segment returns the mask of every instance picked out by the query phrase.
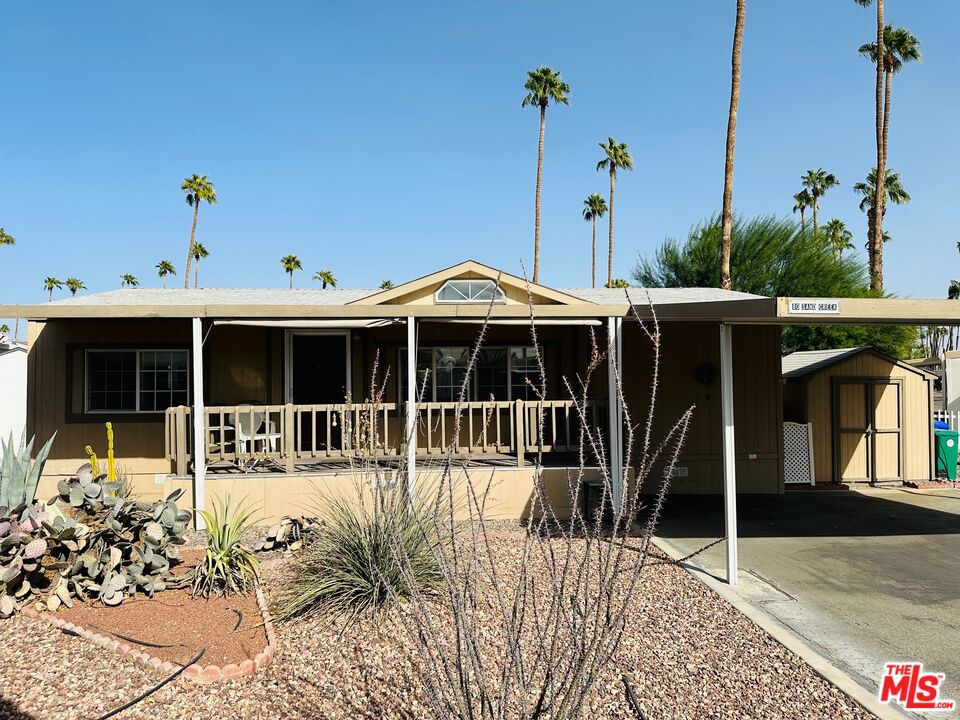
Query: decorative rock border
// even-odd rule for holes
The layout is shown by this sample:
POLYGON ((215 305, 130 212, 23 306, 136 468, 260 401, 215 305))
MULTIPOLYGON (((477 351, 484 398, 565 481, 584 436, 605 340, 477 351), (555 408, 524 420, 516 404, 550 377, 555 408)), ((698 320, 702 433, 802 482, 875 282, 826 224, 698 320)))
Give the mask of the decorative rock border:
MULTIPOLYGON (((231 663, 224 666, 192 664, 184 670, 183 676, 197 682, 205 684, 234 679, 252 675, 272 662, 276 649, 276 638, 271 616, 261 589, 258 585, 255 589, 255 595, 262 620, 267 642, 262 652, 237 664, 231 663)), ((50 612, 38 611, 31 607, 24 607, 21 611, 22 615, 40 620, 60 629, 74 633, 110 651, 129 656, 147 666, 165 673, 170 673, 182 666, 151 655, 126 642, 115 639, 65 621, 60 617, 50 612)))

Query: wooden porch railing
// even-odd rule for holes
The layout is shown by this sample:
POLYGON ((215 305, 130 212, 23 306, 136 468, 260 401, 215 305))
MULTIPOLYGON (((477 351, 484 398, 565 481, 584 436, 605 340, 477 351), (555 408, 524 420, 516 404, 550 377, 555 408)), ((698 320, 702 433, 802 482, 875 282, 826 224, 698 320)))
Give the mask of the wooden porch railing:
MULTIPOLYGON (((213 406, 204 409, 207 462, 241 462, 267 458, 284 464, 291 473, 297 464, 332 458, 397 457, 406 452, 405 405, 394 403, 315 404, 311 405, 213 406)), ((541 401, 470 401, 461 407, 459 431, 456 426, 457 402, 428 402, 417 405, 416 446, 420 454, 439 455, 452 445, 458 454, 511 454, 522 466, 524 453, 536 452, 541 441, 543 452, 572 452, 578 448, 580 422, 572 400, 541 401), (542 425, 543 437, 537 438, 542 425)), ((170 407, 165 414, 165 457, 175 465, 177 475, 186 476, 193 456, 193 424, 191 407, 170 407)), ((589 409, 593 426, 606 427, 606 418, 603 401, 591 401, 589 409)))

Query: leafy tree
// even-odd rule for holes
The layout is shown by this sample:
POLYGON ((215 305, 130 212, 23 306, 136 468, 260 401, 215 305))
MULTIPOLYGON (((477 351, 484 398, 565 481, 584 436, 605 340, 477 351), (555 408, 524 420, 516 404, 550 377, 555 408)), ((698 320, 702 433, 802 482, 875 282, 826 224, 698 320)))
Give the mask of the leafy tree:
MULTIPOLYGON (((862 44, 859 49, 860 54, 870 59, 877 68, 877 86, 876 90, 878 159, 877 166, 883 169, 880 185, 880 221, 871 235, 872 243, 869 247, 872 284, 881 289, 883 281, 882 272, 882 224, 887 198, 892 196, 884 191, 887 176, 888 146, 893 75, 899 73, 905 63, 921 60, 919 40, 904 28, 895 28, 881 23, 882 33, 878 29, 877 42, 862 44), (883 87, 883 106, 881 109, 881 83, 883 87)), ((878 24, 882 13, 882 0, 878 0, 878 24)))
POLYGON ((613 137, 609 137, 607 143, 598 143, 606 155, 597 165, 597 171, 608 169, 610 181, 608 226, 609 230, 608 261, 608 273, 607 284, 613 283, 614 225, 614 197, 617 169, 632 170, 635 164, 626 143, 618 143, 613 137))
MULTIPOLYGON (((876 223, 876 207, 877 175, 876 168, 872 168, 865 181, 854 183, 853 190, 862 196, 859 206, 860 210, 866 213, 868 224, 868 253, 870 249, 870 240, 873 236, 876 223)), ((885 182, 883 183, 882 214, 885 215, 888 200, 898 205, 909 203, 912 198, 903 186, 900 174, 891 169, 887 169, 885 182)), ((881 233, 882 242, 887 242, 890 238, 885 231, 881 233)), ((872 258, 870 268, 874 267, 875 263, 872 258)))
POLYGON ((131 288, 139 286, 139 282, 137 278, 131 274, 127 273, 121 275, 121 287, 129 287, 131 288))
POLYGON ((325 269, 315 273, 312 279, 320 281, 322 284, 322 289, 327 289, 328 286, 335 288, 337 286, 337 282, 331 270, 325 269))
POLYGON ((158 271, 158 276, 162 278, 164 290, 167 286, 167 275, 177 275, 174 266, 168 260, 162 260, 155 266, 158 271))
POLYGON ((558 104, 569 105, 570 88, 562 79, 559 72, 544 66, 528 72, 528 77, 523 88, 528 92, 522 102, 522 107, 532 106, 539 108, 540 118, 535 204, 535 238, 533 282, 539 282, 540 232, 540 218, 543 154, 546 110, 551 101, 558 104))
POLYGON ((82 280, 75 277, 70 277, 65 282, 66 287, 70 291, 72 296, 75 296, 78 291, 82 289, 86 289, 86 287, 82 280))
POLYGON ((730 263, 732 218, 733 220, 732 200, 735 140, 740 88, 741 56, 745 15, 745 0, 736 0, 736 14, 731 63, 731 89, 727 128, 725 159, 724 185, 722 201, 721 280, 720 288, 731 290, 731 268, 730 263))
POLYGON ((52 302, 52 294, 54 289, 63 289, 63 281, 51 276, 47 276, 44 281, 44 288, 48 293, 48 302, 52 302))
MULTIPOLYGON (((765 296, 798 297, 871 297, 866 266, 854 256, 837 257, 825 243, 811 243, 794 220, 772 216, 764 216, 747 220, 735 216, 732 228, 731 265, 734 290, 765 296)), ((722 232, 720 218, 712 217, 692 229, 684 241, 668 239, 649 257, 640 257, 633 273, 634 282, 641 287, 718 287, 720 275, 720 247, 722 232)), ((783 328, 782 343, 785 352, 803 349, 820 349, 856 346, 870 346, 897 357, 908 357, 916 332, 913 327, 832 325, 826 326, 789 325, 783 328)))
POLYGON ((827 172, 822 168, 808 170, 801 178, 802 186, 810 193, 813 218, 813 233, 816 239, 818 232, 818 221, 819 199, 830 189, 840 184, 838 180, 832 173, 827 172))
POLYGON ((193 256, 195 261, 194 272, 194 288, 198 288, 199 264, 201 259, 205 259, 209 256, 209 252, 202 243, 196 242, 194 246, 193 256))
POLYGON ((0 227, 0 246, 5 245, 14 245, 16 241, 14 237, 3 229, 5 228, 0 227))
POLYGON ((394 288, 394 283, 390 280, 384 280, 379 284, 379 289, 384 290, 388 290, 394 288))
POLYGON ((185 288, 189 288, 189 280, 192 260, 194 256, 195 238, 199 207, 201 202, 206 202, 211 205, 216 204, 218 199, 213 183, 204 175, 193 174, 190 178, 185 178, 180 188, 186 195, 186 201, 193 209, 193 217, 185 271, 185 288))
POLYGON ((607 210, 606 202, 600 194, 594 193, 587 197, 583 204, 584 206, 582 213, 585 221, 592 222, 592 261, 591 284, 592 289, 596 287, 596 233, 597 219, 602 217, 606 214, 607 210))
POLYGON ((285 272, 287 272, 289 276, 289 286, 292 291, 293 288, 293 273, 297 270, 302 270, 302 265, 300 260, 297 256, 290 254, 280 259, 285 272))
POLYGON ((851 250, 855 247, 852 241, 853 235, 842 220, 838 218, 833 218, 824 225, 823 237, 836 256, 840 258, 845 250, 851 250))
POLYGON ((813 200, 811 194, 807 189, 804 189, 793 196, 794 201, 793 212, 799 212, 801 221, 801 231, 805 232, 805 211, 812 206, 813 200))

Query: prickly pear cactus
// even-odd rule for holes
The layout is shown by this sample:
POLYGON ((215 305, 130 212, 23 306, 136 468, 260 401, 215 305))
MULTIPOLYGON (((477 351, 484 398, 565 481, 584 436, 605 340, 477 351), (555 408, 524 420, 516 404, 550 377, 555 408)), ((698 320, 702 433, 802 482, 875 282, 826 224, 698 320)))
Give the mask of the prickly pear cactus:
POLYGON ((95 475, 93 463, 81 467, 73 478, 58 482, 58 496, 45 504, 21 503, 12 508, 0 506, 0 617, 8 617, 26 602, 42 602, 51 612, 63 605, 71 606, 74 598, 98 600, 108 605, 115 605, 138 593, 151 594, 172 587, 182 587, 190 582, 189 574, 174 575, 171 570, 181 559, 179 550, 193 514, 175 505, 182 491, 176 491, 162 501, 140 501, 115 495, 121 483, 95 475))

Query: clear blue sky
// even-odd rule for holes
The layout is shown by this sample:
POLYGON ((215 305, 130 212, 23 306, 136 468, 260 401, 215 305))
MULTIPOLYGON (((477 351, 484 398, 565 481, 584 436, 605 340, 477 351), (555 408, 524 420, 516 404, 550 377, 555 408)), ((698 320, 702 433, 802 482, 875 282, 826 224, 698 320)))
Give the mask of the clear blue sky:
MULTIPOLYGON (((201 209, 198 237, 212 252, 200 271, 203 286, 285 286, 279 256, 295 252, 305 264, 295 283, 307 287, 313 271, 332 267, 342 287, 374 286, 387 277, 398 282, 470 257, 516 272, 532 255, 537 112, 520 107, 526 70, 545 63, 559 69, 572 88, 572 105, 548 111, 543 208, 542 280, 557 287, 589 285, 589 227, 579 215, 587 194, 607 191, 606 177, 595 172, 599 141, 611 135, 630 144, 637 166, 617 183, 616 274, 627 278, 636 258, 720 208, 734 1, 635 2, 327 3, 208 2, 7 3, 0 16, 0 44, 4 49, 0 224, 17 237, 17 247, 0 249, 0 303, 44 301, 43 276, 79 276, 91 291, 118 288, 120 273, 134 273, 145 286, 159 286, 154 263, 169 258, 182 274, 191 216, 178 184, 193 171, 214 179, 221 203, 201 209)), ((873 13, 849 0, 813 0, 800 4, 748 2, 734 200, 738 213, 789 213, 802 171, 823 165, 843 182, 822 200, 822 215, 846 219, 862 248, 865 222, 851 188, 873 163, 873 70, 855 49, 871 37, 873 13)), ((921 38, 924 64, 908 66, 894 81, 890 165, 901 172, 915 202, 889 210, 887 226, 895 239, 886 252, 887 289, 909 296, 942 296, 951 277, 960 277, 957 188, 960 57, 952 46, 960 20, 960 2, 887 0, 887 18, 921 38)))

